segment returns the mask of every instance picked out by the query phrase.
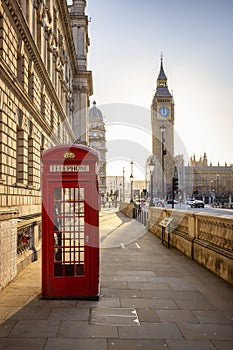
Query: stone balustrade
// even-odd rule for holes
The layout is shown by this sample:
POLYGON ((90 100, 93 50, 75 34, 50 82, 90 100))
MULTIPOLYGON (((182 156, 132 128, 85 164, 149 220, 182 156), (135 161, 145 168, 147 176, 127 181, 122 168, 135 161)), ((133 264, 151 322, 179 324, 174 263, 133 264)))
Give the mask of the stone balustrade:
POLYGON ((150 208, 149 211, 147 226, 150 231, 162 239, 162 233, 165 237, 164 239, 166 243, 170 239, 170 245, 175 247, 188 257, 196 261, 222 278, 232 284, 233 284, 233 219, 225 217, 218 217, 210 215, 206 213, 192 213, 185 211, 177 210, 179 211, 157 208, 150 208), (160 224, 164 217, 172 217, 173 219, 170 225, 164 230, 160 224))
MULTIPOLYGON (((164 243, 176 248, 189 258, 194 260, 228 282, 233 284, 233 219, 227 217, 210 215, 204 212, 195 212, 157 208, 155 207, 148 210, 147 228, 161 239, 164 243), (161 225, 162 219, 171 217, 172 221, 166 228, 161 225)), ((132 204, 121 204, 120 210, 129 217, 133 217, 133 208, 132 204)))

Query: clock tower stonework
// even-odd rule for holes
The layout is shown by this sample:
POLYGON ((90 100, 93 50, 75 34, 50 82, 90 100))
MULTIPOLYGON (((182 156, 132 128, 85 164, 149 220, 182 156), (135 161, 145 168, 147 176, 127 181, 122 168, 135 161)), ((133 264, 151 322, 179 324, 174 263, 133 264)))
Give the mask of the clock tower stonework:
POLYGON ((155 167, 153 181, 154 196, 164 199, 171 197, 172 181, 174 170, 174 102, 173 97, 169 91, 167 83, 167 78, 164 71, 163 64, 163 58, 161 57, 160 71, 157 80, 157 85, 155 94, 152 101, 151 110, 152 138, 152 151, 155 167), (162 171, 163 165, 163 156, 164 158, 164 172, 162 171), (164 192, 162 188, 164 180, 164 192), (162 198, 163 194, 165 198, 162 198))

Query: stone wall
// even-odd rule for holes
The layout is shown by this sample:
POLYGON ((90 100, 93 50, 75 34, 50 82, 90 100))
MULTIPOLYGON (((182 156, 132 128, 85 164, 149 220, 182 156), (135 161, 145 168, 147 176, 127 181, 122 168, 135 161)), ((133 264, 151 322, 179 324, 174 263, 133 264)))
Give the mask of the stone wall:
POLYGON ((11 209, 2 209, 0 212, 0 290, 6 286, 17 274, 17 222, 18 214, 17 210, 11 209))
POLYGON ((4 288, 16 275, 32 262, 40 258, 41 254, 41 217, 40 215, 27 220, 20 219, 18 210, 12 208, 2 209, 0 211, 0 290, 4 288))
POLYGON ((134 203, 123 203, 121 202, 119 206, 119 210, 125 215, 129 217, 133 218, 133 213, 134 203))
POLYGON ((180 211, 156 208, 150 208, 149 211, 147 226, 150 231, 162 239, 162 232, 164 235, 164 243, 167 243, 170 237, 170 245, 175 247, 188 257, 196 261, 214 273, 233 285, 233 220, 226 217, 217 217, 209 215, 206 213, 192 213, 179 210, 180 211), (173 217, 170 226, 162 229, 161 222, 164 217, 173 217))

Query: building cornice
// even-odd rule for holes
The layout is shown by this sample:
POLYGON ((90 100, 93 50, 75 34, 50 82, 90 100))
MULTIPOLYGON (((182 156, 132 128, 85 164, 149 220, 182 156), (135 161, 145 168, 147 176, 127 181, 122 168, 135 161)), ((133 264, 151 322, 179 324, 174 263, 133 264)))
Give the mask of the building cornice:
POLYGON ((83 78, 87 80, 88 84, 88 92, 89 96, 93 95, 93 86, 92 71, 79 71, 77 77, 78 79, 83 78))

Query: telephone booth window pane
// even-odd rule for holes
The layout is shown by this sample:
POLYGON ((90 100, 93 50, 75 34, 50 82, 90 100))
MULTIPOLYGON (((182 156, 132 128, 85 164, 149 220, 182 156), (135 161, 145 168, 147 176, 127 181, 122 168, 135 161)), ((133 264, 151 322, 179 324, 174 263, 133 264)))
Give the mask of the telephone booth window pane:
POLYGON ((54 276, 84 276, 85 268, 85 222, 84 218, 85 210, 84 202, 85 194, 84 188, 68 188, 54 188, 54 276))

